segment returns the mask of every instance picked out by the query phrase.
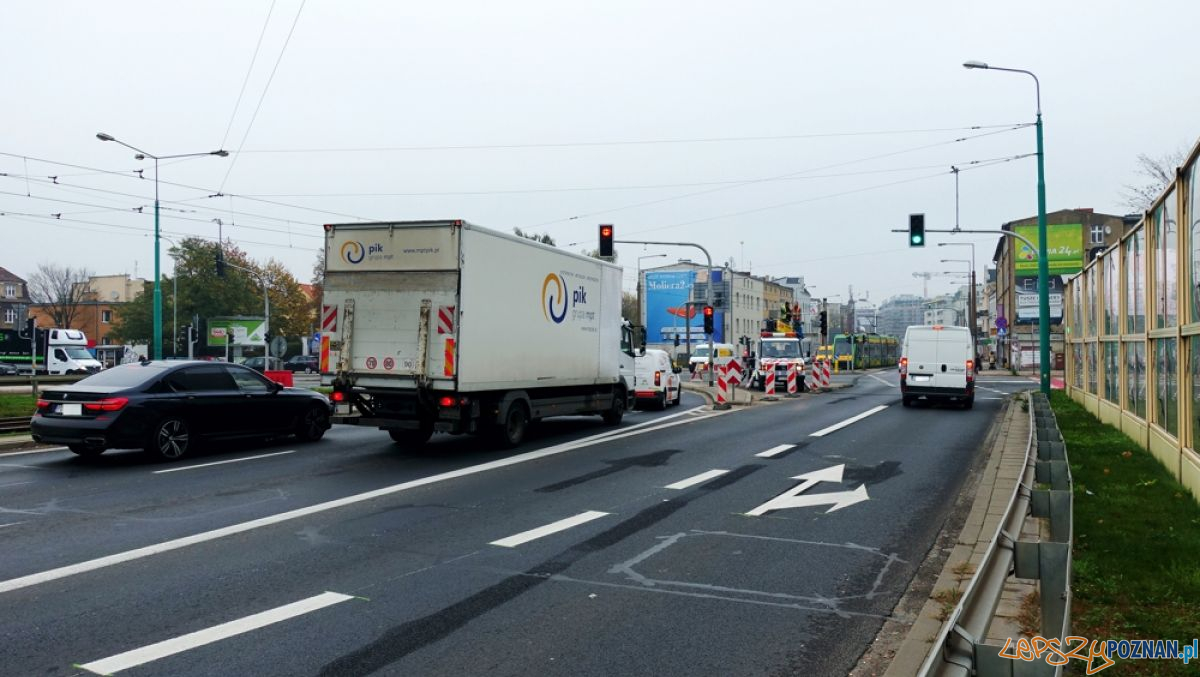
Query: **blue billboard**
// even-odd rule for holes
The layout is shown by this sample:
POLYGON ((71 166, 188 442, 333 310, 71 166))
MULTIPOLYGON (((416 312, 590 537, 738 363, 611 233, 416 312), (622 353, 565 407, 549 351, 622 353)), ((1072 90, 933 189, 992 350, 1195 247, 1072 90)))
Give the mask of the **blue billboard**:
MULTIPOLYGON (((691 297, 697 271, 682 271, 645 272, 645 298, 647 342, 656 344, 673 343, 677 335, 681 342, 687 342, 689 333, 692 342, 706 341, 708 337, 703 333, 703 319, 700 305, 686 305, 691 297)), ((723 342, 723 311, 717 310, 714 315, 715 332, 712 339, 717 342, 723 342)))

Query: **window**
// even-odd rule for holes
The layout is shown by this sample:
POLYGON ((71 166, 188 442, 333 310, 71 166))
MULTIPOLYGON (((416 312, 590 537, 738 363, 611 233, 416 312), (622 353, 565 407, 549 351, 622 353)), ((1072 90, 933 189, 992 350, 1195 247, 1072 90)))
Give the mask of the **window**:
POLYGON ((17 294, 16 293, 16 286, 11 283, 6 283, 4 287, 4 296, 7 298, 15 298, 17 294))
POLYGON ((1090 394, 1098 394, 1097 351, 1097 343, 1088 343, 1085 348, 1086 352, 1087 368, 1087 389, 1090 394))
POLYGON ((1156 211, 1153 219, 1156 236, 1155 245, 1156 265, 1155 270, 1156 288, 1156 327, 1171 327, 1177 325, 1178 309, 1177 254, 1178 237, 1177 212, 1175 190, 1170 190, 1156 211))
POLYGON ((1120 402, 1120 344, 1116 342, 1105 342, 1104 347, 1104 357, 1105 361, 1104 368, 1105 373, 1104 390, 1104 399, 1117 404, 1120 402))
POLYGON ((1073 377, 1072 378, 1072 386, 1076 388, 1082 389, 1083 385, 1083 345, 1078 343, 1071 346, 1072 366, 1073 377))
POLYGON ((1119 293, 1118 262, 1119 258, 1115 250, 1110 252, 1104 258, 1103 262, 1105 286, 1104 296, 1105 310, 1104 335, 1119 334, 1119 293))
POLYGON ((1133 233, 1126 241, 1124 245, 1125 256, 1126 294, 1126 333, 1132 334, 1144 332, 1146 328, 1145 283, 1144 234, 1140 229, 1133 233))
POLYGON ((250 393, 267 393, 270 389, 267 381, 251 370, 235 367, 228 367, 228 371, 237 385, 243 392, 250 393))
POLYGON ((112 310, 101 310, 101 321, 106 324, 112 322, 112 310))
POLYGON ((176 392, 229 391, 236 390, 236 385, 230 377, 220 365, 207 365, 183 369, 168 375, 165 380, 176 392))
POLYGON ((11 325, 15 325, 17 317, 16 310, 12 308, 8 308, 5 310, 4 323, 11 325))
MULTIPOLYGON (((1188 208, 1191 222, 1190 231, 1191 235, 1190 239, 1191 245, 1190 256, 1191 260, 1190 273, 1191 322, 1200 322, 1200 174, 1193 169, 1190 178, 1190 194, 1188 200, 1188 208)), ((1197 357, 1193 352, 1193 360, 1197 357)), ((1200 447, 1200 442, 1195 443, 1200 447)))
POLYGON ((1156 397, 1155 406, 1156 419, 1159 425, 1173 435, 1178 435, 1178 386, 1176 374, 1177 358, 1176 338, 1155 340, 1156 397))
MULTIPOLYGON (((1193 336, 1190 340, 1192 395, 1192 403, 1200 403, 1200 336, 1193 336)), ((1193 449, 1200 445, 1200 405, 1193 404, 1192 409, 1192 445, 1193 449)))
POLYGON ((1145 346, 1144 342, 1132 342, 1126 344, 1126 352, 1127 360, 1126 369, 1127 409, 1132 413, 1140 418, 1146 418, 1146 377, 1145 346))
POLYGON ((1103 245, 1105 241, 1105 225, 1092 225, 1090 228, 1090 245, 1103 245))

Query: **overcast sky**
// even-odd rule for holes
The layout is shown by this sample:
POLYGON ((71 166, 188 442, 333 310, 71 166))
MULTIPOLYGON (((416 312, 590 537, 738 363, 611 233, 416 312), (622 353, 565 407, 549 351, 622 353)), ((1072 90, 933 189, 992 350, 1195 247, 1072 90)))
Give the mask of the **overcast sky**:
MULTIPOLYGON (((228 149, 232 156, 161 162, 163 228, 168 237, 217 236, 217 227, 257 259, 276 258, 307 282, 325 222, 459 218, 496 229, 547 232, 572 250, 595 247, 597 223, 612 222, 621 238, 699 242, 715 257, 761 275, 803 275, 819 295, 846 297, 848 284, 877 302, 896 293, 921 293, 913 272, 964 268, 938 259, 967 257, 967 247, 909 250, 901 233, 909 213, 925 212, 929 229, 954 225, 954 164, 960 167, 962 227, 988 228, 1037 213, 1034 158, 970 167, 1034 152, 1034 121, 1034 81, 1019 74, 964 70, 960 63, 973 59, 1036 72, 1043 84, 1048 210, 1081 207, 1122 215, 1122 184, 1136 182, 1136 156, 1191 148, 1199 136, 1200 91, 1193 72, 1200 2, 694 2, 365 2, 317 1, 5 3, 0 28, 0 121, 0 265, 26 277, 39 262, 52 260, 101 272, 152 275, 153 164, 135 160, 131 150, 95 139, 100 130, 158 156, 228 149)), ((646 267, 697 255, 687 250, 622 246, 617 249, 631 290, 638 256, 667 252, 646 267)), ((952 241, 976 241, 978 266, 990 260, 994 238, 958 235, 952 241)), ((930 292, 951 289, 950 277, 931 281, 930 292)))

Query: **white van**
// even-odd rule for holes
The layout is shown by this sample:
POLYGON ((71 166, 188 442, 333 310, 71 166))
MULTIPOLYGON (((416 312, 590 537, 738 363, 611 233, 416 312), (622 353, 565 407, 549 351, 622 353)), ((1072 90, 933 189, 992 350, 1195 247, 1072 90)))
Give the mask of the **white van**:
POLYGON ((972 338, 968 327, 934 326, 908 326, 905 336, 899 365, 902 402, 906 408, 922 397, 928 400, 958 401, 966 410, 973 407, 976 369, 972 338))
POLYGON ((675 368, 668 353, 664 350, 648 349, 635 358, 635 371, 634 388, 637 405, 649 405, 661 410, 669 404, 678 405, 681 400, 681 384, 680 369, 675 368))
MULTIPOLYGON (((689 358, 689 371, 694 371, 698 369, 707 370, 709 359, 709 347, 707 343, 702 343, 693 348, 689 358)), ((713 343, 714 356, 714 362, 719 363, 735 356, 733 344, 723 343, 713 343)))

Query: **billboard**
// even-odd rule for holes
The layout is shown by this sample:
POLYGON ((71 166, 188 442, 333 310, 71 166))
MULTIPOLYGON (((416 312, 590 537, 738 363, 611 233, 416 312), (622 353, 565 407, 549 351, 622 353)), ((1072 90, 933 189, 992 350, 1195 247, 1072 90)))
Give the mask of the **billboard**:
MULTIPOLYGON (((1039 319, 1038 277, 1034 275, 1015 278, 1016 310, 1016 323, 1021 324, 1037 324, 1039 319)), ((1050 324, 1061 324, 1063 316, 1064 284, 1062 276, 1052 275, 1048 278, 1050 324)))
MULTIPOLYGON (((708 340, 703 331, 702 305, 688 305, 696 279, 696 270, 645 272, 645 321, 647 342, 655 344, 672 343, 677 335, 682 343, 687 341, 689 334, 693 342, 708 340)), ((716 310, 714 314, 714 341, 723 342, 724 311, 716 310)))
POLYGON ((241 317, 227 318, 210 318, 207 323, 206 346, 211 347, 242 346, 265 347, 265 320, 260 317, 241 317))
MULTIPOLYGON (((1083 233, 1083 224, 1056 224, 1047 226, 1047 254, 1050 275, 1069 275, 1081 271, 1084 264, 1083 233)), ((1036 275, 1038 270, 1037 253, 1023 242, 1017 239, 1014 265, 1015 275, 1036 275)), ((1037 225, 1018 226, 1014 229, 1017 234, 1026 238, 1036 245, 1039 243, 1037 225)))

